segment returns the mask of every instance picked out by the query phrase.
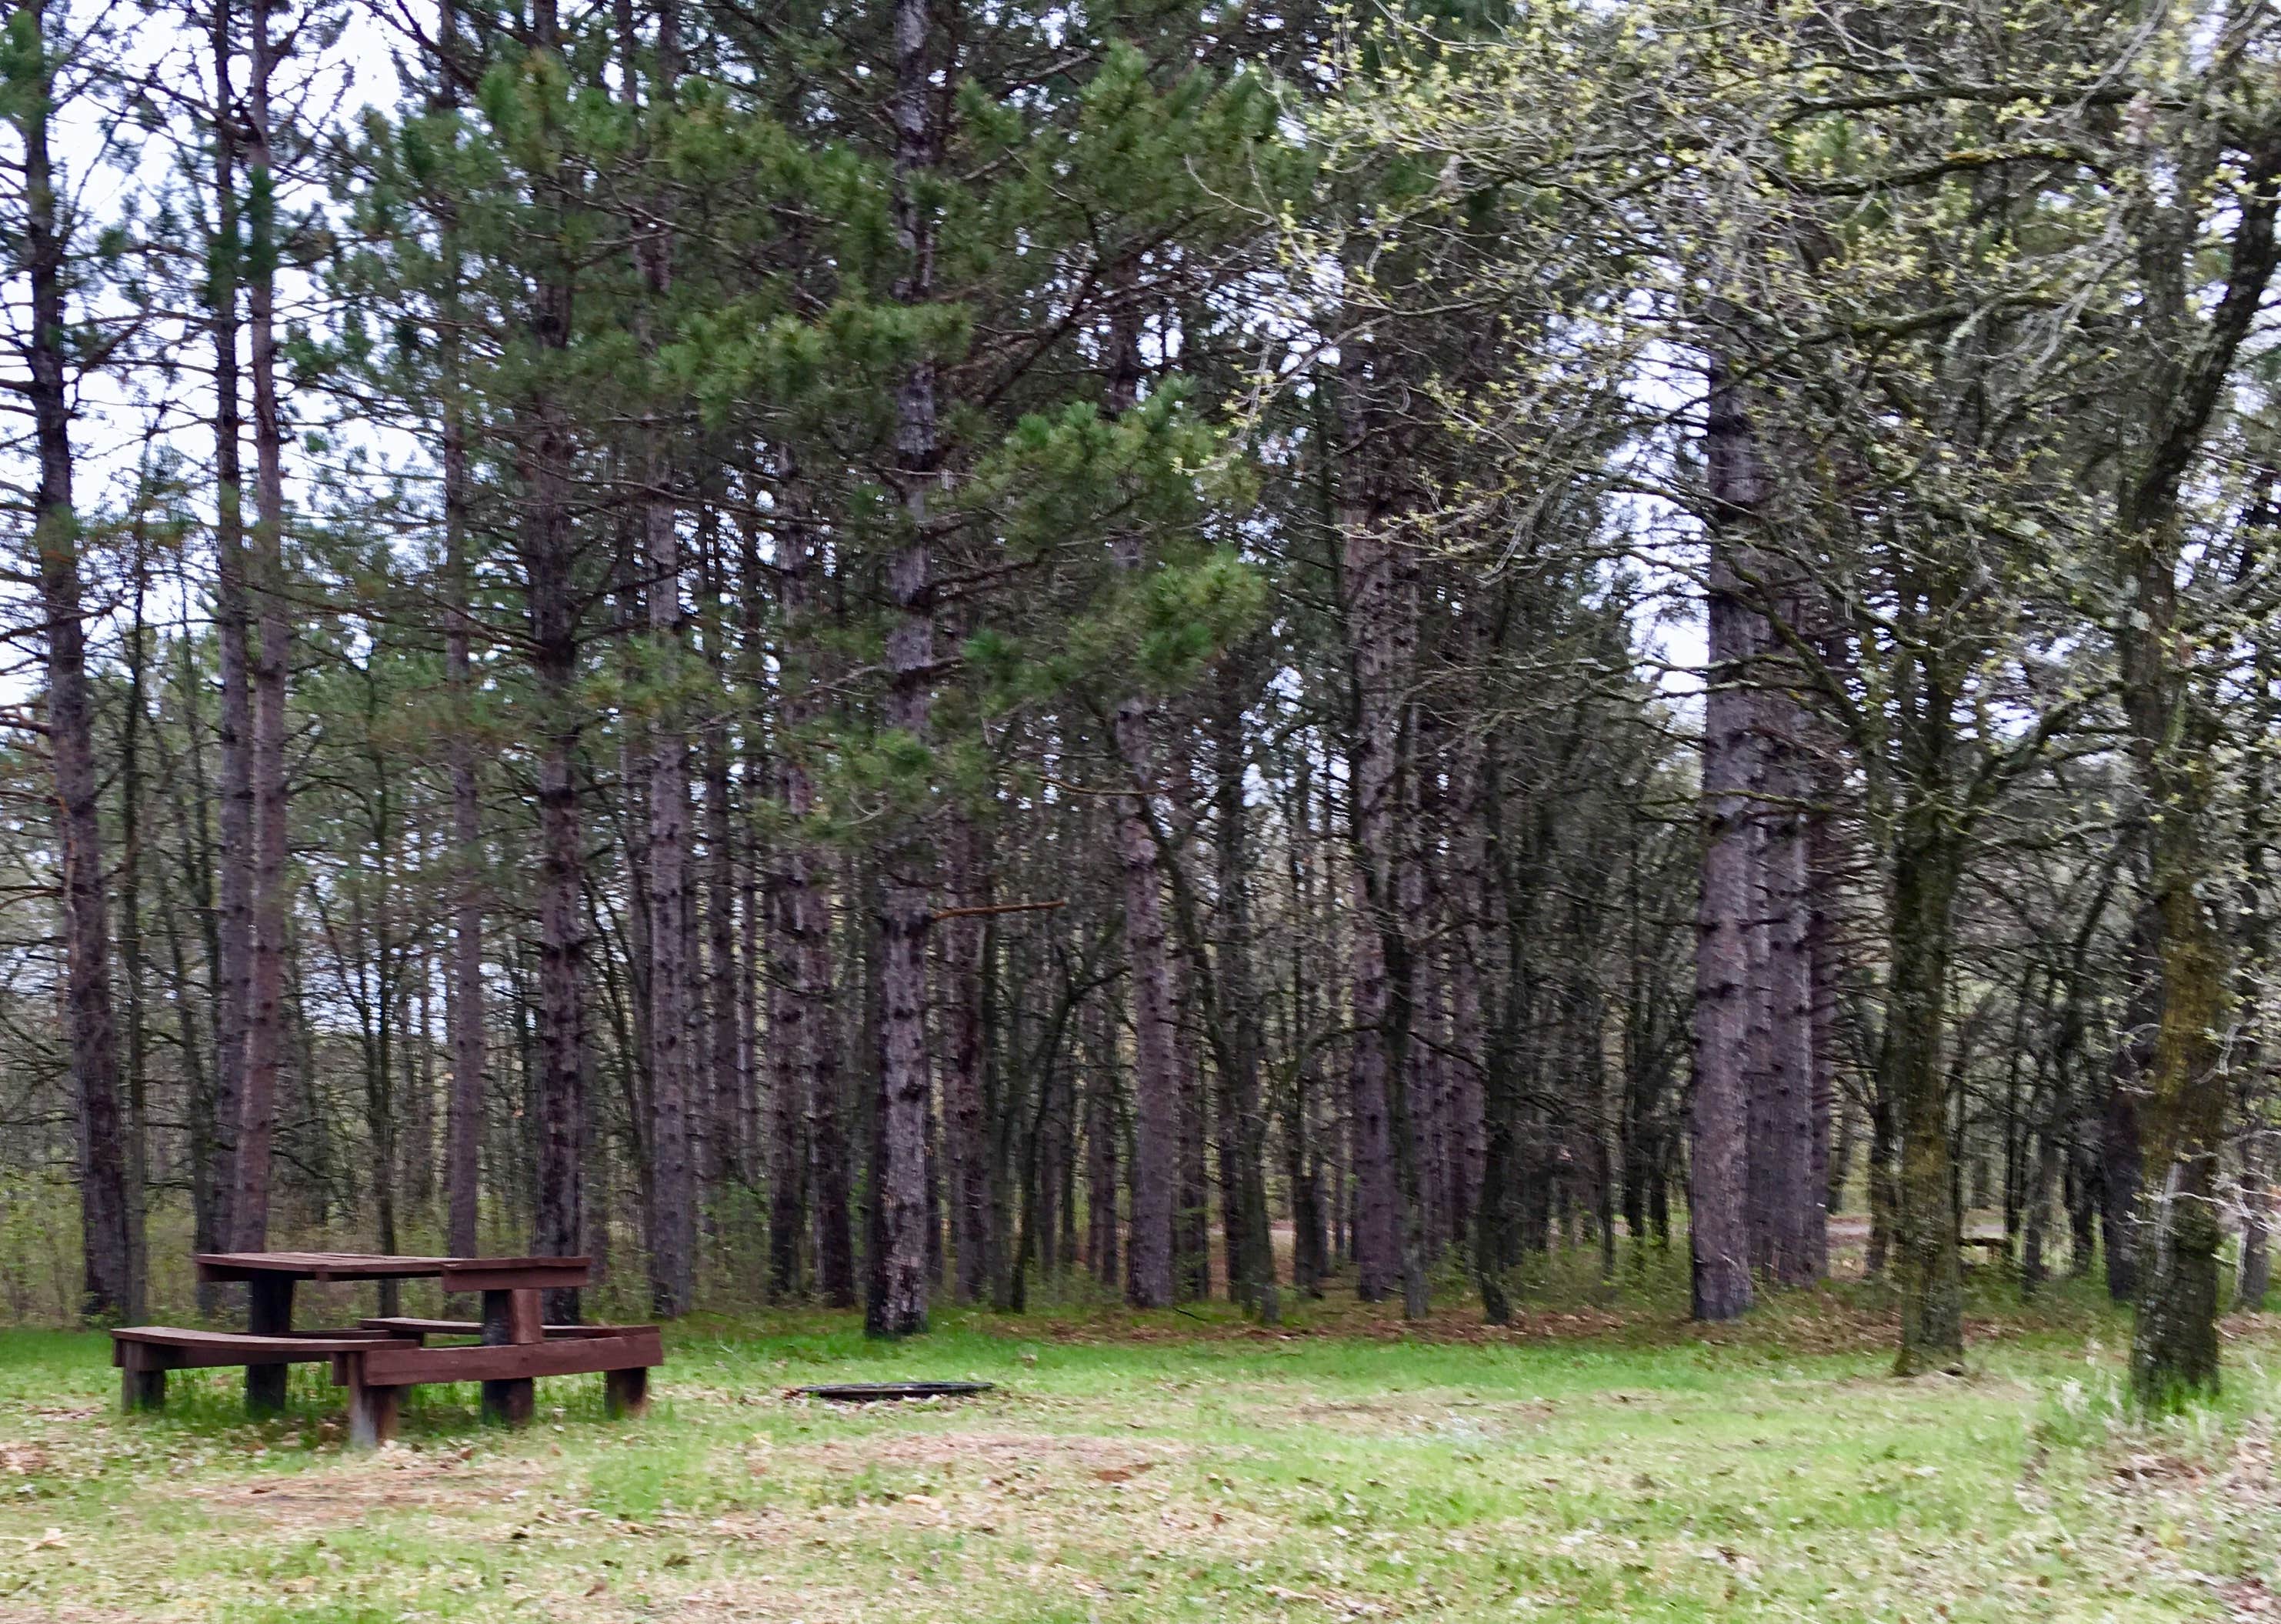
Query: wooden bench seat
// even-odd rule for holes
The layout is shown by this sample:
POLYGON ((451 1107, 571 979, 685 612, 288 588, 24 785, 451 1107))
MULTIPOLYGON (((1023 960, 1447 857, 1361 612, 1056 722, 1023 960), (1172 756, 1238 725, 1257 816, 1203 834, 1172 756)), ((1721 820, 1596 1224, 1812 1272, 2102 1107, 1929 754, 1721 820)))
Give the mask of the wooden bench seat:
POLYGON ((305 1331, 272 1336, 164 1326, 134 1326, 113 1329, 114 1365, 121 1368, 199 1368, 328 1360, 338 1353, 407 1342, 407 1338, 383 1331, 368 1329, 305 1331))
POLYGON ((114 1365, 122 1372, 122 1402, 128 1409, 156 1409, 163 1406, 167 1370, 270 1365, 329 1361, 342 1354, 391 1346, 417 1346, 414 1339, 379 1330, 305 1331, 274 1336, 158 1326, 120 1327, 112 1331, 114 1365))
MULTIPOLYGON (((429 1336, 479 1336, 484 1328, 480 1321, 390 1316, 362 1319, 358 1328, 418 1338, 429 1336)), ((586 1339, 622 1335, 633 1330, 653 1328, 579 1324, 572 1325, 545 1325, 541 1327, 545 1339, 586 1339)))
MULTIPOLYGON (((333 1380, 348 1388, 352 1442, 368 1448, 386 1442, 395 1431, 402 1390, 409 1386, 476 1381, 485 1386, 487 1413, 501 1388, 503 1419, 528 1421, 534 1378, 597 1373, 605 1376, 605 1406, 612 1415, 639 1415, 646 1406, 648 1369, 663 1363, 661 1334, 655 1326, 552 1327, 568 1334, 524 1342, 427 1348, 411 1337, 370 1342, 341 1349, 333 1356, 333 1380)), ((392 1330, 408 1324, 445 1325, 456 1332, 466 1321, 408 1321, 391 1316, 382 1323, 392 1330)))

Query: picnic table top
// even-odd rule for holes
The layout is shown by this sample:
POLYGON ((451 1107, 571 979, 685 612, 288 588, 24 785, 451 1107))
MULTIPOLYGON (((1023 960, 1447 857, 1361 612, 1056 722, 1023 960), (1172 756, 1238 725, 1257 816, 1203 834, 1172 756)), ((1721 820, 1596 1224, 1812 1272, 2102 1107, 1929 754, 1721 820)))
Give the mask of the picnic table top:
POLYGON ((589 1283, 592 1259, 584 1257, 459 1257, 401 1256, 329 1252, 279 1251, 193 1255, 201 1278, 209 1280, 246 1280, 261 1277, 321 1281, 437 1277, 468 1290, 576 1287, 589 1283))

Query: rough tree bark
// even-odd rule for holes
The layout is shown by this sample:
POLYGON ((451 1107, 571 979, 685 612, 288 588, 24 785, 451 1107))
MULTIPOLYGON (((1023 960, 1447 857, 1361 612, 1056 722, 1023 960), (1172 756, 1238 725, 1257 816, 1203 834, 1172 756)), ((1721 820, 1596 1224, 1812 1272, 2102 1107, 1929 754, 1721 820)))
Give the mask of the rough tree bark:
MULTIPOLYGON (((582 723, 578 693, 579 607, 567 490, 572 448, 550 381, 542 376, 518 410, 518 451, 522 489, 516 535, 540 709, 537 778, 540 851, 537 891, 538 922, 538 1013, 533 1092, 538 1121, 532 1249, 539 1256, 579 1255, 584 1237, 584 1167, 587 1089, 583 976, 587 938, 582 909, 584 856, 576 772, 582 723)), ((574 309, 568 267, 556 263, 538 280, 530 318, 531 339, 543 358, 559 356, 570 343, 574 309)), ((555 0, 537 0, 532 11, 534 47, 546 55, 560 48, 555 0)), ((550 1321, 572 1322, 579 1317, 578 1292, 549 1291, 544 1311, 550 1321)), ((563 206, 559 177, 551 177, 553 207, 563 206)))
MULTIPOLYGON (((1167 1308, 1175 1298, 1174 1243, 1181 1099, 1174 988, 1164 918, 1160 855, 1150 825, 1157 768, 1153 703, 1135 691, 1120 699, 1112 719, 1113 739, 1132 790, 1118 801, 1117 844, 1123 880, 1124 929, 1134 1029, 1132 1156, 1129 1163, 1130 1226, 1126 1241, 1125 1295, 1136 1308, 1167 1308)), ((1120 311, 1111 337, 1106 403, 1111 413, 1126 411, 1137 401, 1141 366, 1138 318, 1120 311)), ((1122 530, 1112 540, 1117 569, 1136 574, 1143 565, 1140 537, 1122 530)))
POLYGON ((1114 1048, 1104 1027, 1108 1017, 1098 1000, 1086 1003, 1082 1019, 1087 1080, 1086 1085, 1087 1227, 1085 1258, 1096 1280, 1107 1287, 1118 1279, 1118 1156, 1119 1128, 1116 1084, 1117 1073, 1114 1048))
POLYGON ((250 663, 251 715, 250 771, 252 787, 251 932, 249 959, 244 1073, 241 1094, 233 1222, 236 1249, 259 1251, 267 1244, 277 1088, 286 1031, 284 987, 287 920, 288 799, 285 761, 286 709, 291 643, 290 609, 284 594, 282 429, 276 384, 275 281, 278 245, 270 103, 274 59, 270 0, 251 0, 246 135, 249 182, 248 330, 256 468, 257 511, 250 563, 256 629, 250 663))
POLYGON ((770 985, 770 1037, 776 1069, 770 1136, 770 1291, 778 1300, 796 1294, 814 1195, 817 1283, 828 1303, 845 1307, 854 1303, 853 1241, 847 1198, 846 1139, 840 1118, 839 1053, 833 1014, 831 920, 821 866, 802 826, 815 810, 815 790, 807 764, 807 732, 817 721, 815 621, 818 607, 819 547, 796 465, 784 453, 778 466, 777 579, 783 618, 776 786, 788 830, 777 849, 770 908, 774 975, 770 985))
MULTIPOLYGON (((956 1300, 963 1303, 988 1300, 995 1262, 988 1134, 984 1094, 985 1038, 982 1003, 984 919, 970 912, 947 919, 940 924, 938 950, 944 1001, 943 1113, 948 1169, 948 1198, 956 1300)), ((947 891, 953 910, 979 909, 988 903, 986 870, 978 832, 969 817, 956 813, 947 822, 945 840, 947 891)))
POLYGON ((1340 347, 1342 594, 1353 688, 1349 828, 1354 855, 1353 1037, 1349 1055, 1349 1090, 1357 1195, 1354 1246, 1359 1295, 1376 1302, 1406 1277, 1403 1197, 1397 1165, 1394 1094, 1401 1086, 1410 990, 1407 944, 1395 893, 1397 875, 1400 734, 1406 679, 1415 646, 1415 624, 1401 586, 1390 527, 1396 509, 1388 463, 1394 456, 1375 406, 1366 338, 1340 347))
POLYGON ((704 736, 705 817, 705 1032, 707 1041, 707 1158, 700 1171, 703 1184, 714 1188, 748 1182, 745 1074, 740 1025, 737 825, 727 722, 718 715, 707 721, 704 736))
POLYGON ((445 1023, 452 1061, 445 1150, 446 1244, 455 1256, 478 1252, 481 1144, 486 1090, 483 953, 484 860, 472 709, 473 689, 466 554, 467 461, 463 426, 455 420, 445 429, 445 462, 449 607, 445 640, 446 672, 454 718, 450 753, 454 888, 445 1023))
MULTIPOLYGON (((2262 971, 2272 963, 2275 943, 2275 835, 2269 797, 2272 786, 2269 754, 2252 752, 2239 829, 2241 952, 2237 978, 2241 1008, 2237 1028, 2246 1034, 2238 1072, 2241 1244, 2234 1300, 2237 1309, 2262 1311, 2270 1285, 2272 1199, 2269 1120, 2273 1062, 2264 1036, 2270 1010, 2262 971)), ((2270 738, 2281 711, 2281 630, 2269 623, 2257 636, 2254 665, 2258 699, 2250 718, 2253 737, 2270 738)), ((2276 511, 2270 476, 2245 526, 2244 561, 2263 562, 2281 513, 2276 511)))
MULTIPOLYGON (((649 906, 650 1172, 648 1255, 651 1311, 660 1318, 678 1318, 693 1305, 696 1265, 700 1114, 695 1108, 700 1060, 694 1050, 694 902, 691 887, 689 737, 678 691, 686 649, 677 476, 665 428, 652 412, 643 421, 641 530, 651 667, 657 698, 649 722, 647 866, 649 906)), ((671 291, 674 248, 671 234, 650 216, 630 222, 645 295, 636 318, 638 343, 654 364, 656 313, 671 291)), ((649 111, 672 104, 678 75, 680 46, 676 9, 661 8, 649 77, 649 111)), ((642 56, 630 7, 620 15, 624 99, 639 111, 642 56)))
MULTIPOLYGON (((1762 968, 1756 1000, 1766 1036, 1763 1099, 1753 1102, 1765 1133, 1752 1135, 1751 1160, 1767 1164, 1765 1178, 1753 1179, 1765 1214, 1759 1226, 1766 1241, 1760 1264, 1773 1282, 1798 1286, 1817 1279, 1825 1224, 1814 1140, 1813 991, 1811 953, 1813 897, 1806 807, 1812 790, 1805 760, 1804 715, 1798 697, 1781 682, 1778 665, 1754 697, 1764 772, 1764 815, 1759 821, 1758 853, 1761 901, 1753 933, 1763 944, 1753 958, 1762 968)), ((1801 618, 1799 593, 1784 593, 1787 616, 1794 627, 1801 618)))
MULTIPOLYGON (((445 1027, 452 1063, 445 1153, 447 1249, 458 1256, 476 1255, 479 1251, 480 1163, 486 1085, 485 1005, 483 965, 485 873, 474 708, 472 584, 468 555, 470 482, 462 353, 459 336, 458 246, 447 238, 445 275, 452 279, 448 309, 441 335, 442 443, 445 547, 445 655, 452 725, 448 747, 453 869, 452 930, 446 983, 445 1027)), ((446 56, 456 56, 455 6, 446 4, 440 12, 446 56)))
MULTIPOLYGON (((2119 1303, 2135 1301, 2138 1288, 2138 1235, 2144 1151, 2139 1110, 2153 1062, 2153 1039, 2161 1006, 2159 923, 2151 908, 2143 904, 2134 912, 2128 942, 2129 988, 2123 1001, 2123 1026, 2109 1060, 2105 1096, 2099 1123, 2097 1200, 2106 1285, 2112 1299, 2119 1303)), ((2143 849, 2143 834, 2136 842, 2143 849)))
POLYGON ((2223 1231, 2216 1205, 2228 1087, 2223 1032, 2230 976, 2214 835, 2217 746, 2222 738, 2197 638, 2180 620, 2177 576, 2190 548, 2178 494, 2281 258, 2281 128, 2268 128, 2249 152, 2223 277, 2224 292, 2189 342, 2197 281, 2192 228, 2165 230, 2177 212, 2164 206, 2141 261, 2151 287, 2147 319, 2163 343, 2151 365, 2151 430, 2138 457, 2130 460, 2117 507, 2119 576, 2131 609, 2117 620, 2122 693, 2137 774, 2150 813, 2149 900, 2160 927, 2161 1002, 2143 1115, 2147 1156, 2131 1380, 2141 1402, 2158 1406, 2218 1388, 2220 1351, 2216 1322, 2223 1231))
MULTIPOLYGON (((874 1192, 880 1234, 867 1329, 897 1336, 924 1331, 928 1321, 927 1152, 931 1110, 927 1042, 927 950, 934 862, 922 827, 900 831, 883 855, 881 911, 883 981, 881 1187, 874 1192)), ((884 716, 888 726, 921 746, 928 738, 934 653, 932 498, 942 482, 936 360, 924 354, 905 370, 896 400, 895 476, 903 506, 904 536, 889 568, 889 592, 895 610, 885 652, 890 675, 884 716)), ((942 148, 944 100, 933 90, 933 24, 928 0, 898 0, 894 11, 893 219, 904 267, 893 291, 898 304, 919 307, 933 297, 934 206, 924 194, 942 148)))
POLYGON ((1943 1062, 1947 1019, 1951 916, 1959 874, 1957 860, 1938 809, 1928 816, 1935 827, 1905 838, 1897 856, 1893 889, 1883 1091, 1895 1105, 1900 1140, 1895 1259, 1901 1310, 1901 1340, 1896 1370, 1904 1376, 1945 1366, 1962 1354, 1962 1307, 1959 1237, 1954 1218, 1947 1072, 1943 1062))
MULTIPOLYGON (((215 859, 214 1062, 206 1152, 194 1219, 194 1242, 199 1250, 223 1250, 234 1242, 233 1201, 245 1050, 245 1016, 251 947, 253 797, 250 755, 251 720, 248 664, 250 612, 245 579, 241 461, 239 272, 243 250, 236 172, 238 123, 228 103, 236 58, 235 0, 215 0, 212 27, 216 100, 213 120, 216 223, 210 300, 215 352, 216 567, 213 619, 220 692, 217 731, 220 777, 215 859)), ((220 1288, 200 1282, 200 1306, 210 1315, 219 1309, 220 1288)))
POLYGON ((689 812, 687 741, 672 694, 683 647, 680 563, 677 519, 671 497, 659 487, 670 476, 660 458, 652 462, 644 525, 648 630, 666 698, 651 723, 647 852, 650 912, 651 1177, 649 1256, 651 1311, 662 1318, 678 1317, 693 1305, 697 1196, 692 1141, 690 962, 689 812))
POLYGON ((28 13, 36 52, 27 94, 12 109, 25 147, 24 261, 30 285, 30 326, 24 350, 37 462, 34 534, 45 632, 46 705, 61 857, 61 893, 71 1066, 77 1106, 77 1144, 83 1238, 81 1312, 90 1319, 135 1312, 134 1203, 119 1094, 117 1042, 109 975, 109 935, 94 736, 94 701, 89 683, 66 357, 66 254, 49 139, 55 68, 48 56, 44 0, 34 0, 28 13))
POLYGON ((1220 1170, 1231 1296, 1271 1325, 1280 1319, 1265 1180, 1266 1117, 1261 1083, 1262 1015, 1252 965, 1250 888, 1252 880, 1245 778, 1249 762, 1244 740, 1245 677, 1241 653, 1230 653, 1216 671, 1212 728, 1218 872, 1218 946, 1211 970, 1220 978, 1217 1009, 1231 1063, 1223 1067, 1221 1110, 1226 1123, 1220 1170))
POLYGON ((1766 480, 1740 391, 1720 368, 1713 367, 1705 448, 1713 514, 1708 594, 1709 635, 1701 804, 1705 824, 1696 960, 1695 1074, 1690 1109, 1689 1199, 1693 1315, 1704 1320, 1727 1320, 1747 1311, 1753 1303, 1748 1195, 1749 1094, 1745 1071, 1751 1024, 1749 925, 1757 892, 1749 789, 1756 775, 1748 665, 1756 651, 1736 557, 1740 537, 1766 499, 1766 480))

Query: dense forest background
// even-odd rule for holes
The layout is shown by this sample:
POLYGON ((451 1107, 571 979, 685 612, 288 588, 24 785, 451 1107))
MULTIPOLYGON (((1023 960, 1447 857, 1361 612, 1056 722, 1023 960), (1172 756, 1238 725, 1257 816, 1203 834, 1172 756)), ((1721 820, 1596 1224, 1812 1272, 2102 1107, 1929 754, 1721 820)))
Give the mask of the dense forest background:
POLYGON ((1264 1319, 1333 1280, 1411 1313, 1468 1292, 1502 1320, 1563 1249, 1683 1259, 1705 1319, 1828 1272, 1829 1211, 1867 1208, 1866 1267, 1898 1295, 1905 1368, 1953 1359, 1967 1212, 1999 1213, 2026 1291, 2069 1269, 2139 1304, 2137 1374, 2150 1397, 2216 1380, 2216 1312, 2266 1292, 2281 651, 2281 439, 2265 326, 2281 168, 2281 42, 2266 4, 1722 4, 1721 0, 1433 8, 687 0, 376 4, 8 0, 0 56, 8 701, 0 718, 0 1292, 15 1319, 190 1311, 189 1251, 302 1243, 393 1251, 592 1252, 644 1311, 812 1299, 915 1332, 934 1303, 1231 1297, 1264 1319))

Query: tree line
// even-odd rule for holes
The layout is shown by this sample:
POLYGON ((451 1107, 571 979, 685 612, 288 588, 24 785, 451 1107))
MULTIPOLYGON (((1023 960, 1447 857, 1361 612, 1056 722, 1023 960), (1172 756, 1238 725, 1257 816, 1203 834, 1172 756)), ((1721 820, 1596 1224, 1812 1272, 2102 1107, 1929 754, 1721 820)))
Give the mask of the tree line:
POLYGON ((1867 1210, 1866 1269, 1891 1283, 1906 1371, 1960 1356, 1967 1213, 1995 1210, 2031 1293, 2065 1260, 2138 1308, 2134 1379, 2155 1403, 2216 1384, 2218 1311, 2266 1291, 2280 508, 2265 326, 2281 171, 2269 6, 1976 5, 1935 15, 1794 3, 1386 8, 687 0, 352 6, 328 0, 9 1, 0 53, 12 699, 6 710, 0 1226, 17 1312, 67 1251, 72 1313, 136 1317, 178 1288, 180 1254, 287 1242, 596 1254, 660 1316, 711 1303, 822 1301, 903 1335, 942 1300, 1011 1307, 1093 1291, 1151 1309, 1218 1294, 1266 1319, 1336 1279, 1415 1318, 1463 1295, 1498 1322, 1574 1248, 1610 1279, 1677 1250, 1705 1320, 1829 1274, 1831 1212, 1867 1210))

